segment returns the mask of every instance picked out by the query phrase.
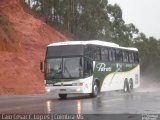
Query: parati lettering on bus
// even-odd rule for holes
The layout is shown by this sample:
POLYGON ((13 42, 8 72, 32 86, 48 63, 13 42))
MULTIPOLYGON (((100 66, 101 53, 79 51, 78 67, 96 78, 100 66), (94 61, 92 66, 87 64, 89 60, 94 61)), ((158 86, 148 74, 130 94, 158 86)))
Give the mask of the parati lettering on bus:
POLYGON ((111 71, 113 69, 110 67, 106 67, 106 64, 104 63, 98 63, 96 66, 97 69, 98 67, 98 71, 103 71, 101 72, 106 71, 111 71))

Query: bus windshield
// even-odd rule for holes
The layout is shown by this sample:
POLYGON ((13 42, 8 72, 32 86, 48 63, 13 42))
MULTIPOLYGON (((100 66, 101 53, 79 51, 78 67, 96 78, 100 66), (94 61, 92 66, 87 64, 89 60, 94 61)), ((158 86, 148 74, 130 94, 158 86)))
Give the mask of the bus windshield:
POLYGON ((68 78, 77 78, 82 77, 82 72, 83 74, 82 69, 83 71, 82 66, 82 57, 67 57, 63 58, 56 58, 46 59, 46 65, 45 70, 46 68, 45 73, 46 71, 45 75, 47 81, 47 79, 68 78))

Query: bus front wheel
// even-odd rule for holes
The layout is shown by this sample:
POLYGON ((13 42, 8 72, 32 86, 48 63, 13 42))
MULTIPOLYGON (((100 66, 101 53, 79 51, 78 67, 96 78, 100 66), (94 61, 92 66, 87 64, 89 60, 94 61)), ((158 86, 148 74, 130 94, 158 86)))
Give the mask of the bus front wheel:
POLYGON ((129 88, 131 92, 133 89, 133 80, 131 78, 129 82, 129 88))
POLYGON ((90 93, 91 97, 96 97, 98 95, 99 91, 99 86, 97 81, 95 81, 92 88, 92 92, 91 95, 90 93))
POLYGON ((67 94, 59 94, 60 99, 66 99, 67 98, 67 94))
POLYGON ((124 82, 124 86, 123 91, 126 92, 124 93, 129 92, 129 85, 128 80, 125 80, 124 82))

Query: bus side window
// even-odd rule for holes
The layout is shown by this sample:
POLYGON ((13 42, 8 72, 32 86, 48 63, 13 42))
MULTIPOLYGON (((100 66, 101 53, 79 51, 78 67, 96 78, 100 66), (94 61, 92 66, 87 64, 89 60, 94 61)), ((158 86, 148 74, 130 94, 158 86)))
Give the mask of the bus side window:
POLYGON ((85 47, 85 56, 89 58, 93 58, 92 46, 88 46, 90 45, 86 46, 85 47))
POLYGON ((113 61, 112 53, 112 49, 109 49, 109 60, 112 61, 113 61))
POLYGON ((88 46, 88 56, 89 58, 93 58, 93 54, 92 49, 93 51, 92 46, 88 46))
POLYGON ((95 47, 93 54, 94 54, 94 59, 96 60, 100 60, 100 48, 99 47, 95 47))
POLYGON ((112 60, 115 61, 116 59, 116 54, 115 56, 116 52, 115 49, 112 49, 112 60))
POLYGON ((129 62, 132 63, 134 62, 134 59, 133 52, 129 52, 129 62))
POLYGON ((134 52, 134 63, 139 63, 138 52, 134 52))
POLYGON ((102 48, 101 51, 101 59, 107 61, 109 61, 109 56, 108 49, 106 48, 102 48))
POLYGON ((90 76, 93 72, 93 66, 91 61, 90 60, 86 60, 85 58, 84 63, 84 73, 85 77, 90 76))
POLYGON ((122 50, 117 49, 116 52, 116 61, 121 62, 123 61, 123 57, 122 50))
POLYGON ((127 51, 123 51, 123 62, 128 62, 128 52, 127 51))

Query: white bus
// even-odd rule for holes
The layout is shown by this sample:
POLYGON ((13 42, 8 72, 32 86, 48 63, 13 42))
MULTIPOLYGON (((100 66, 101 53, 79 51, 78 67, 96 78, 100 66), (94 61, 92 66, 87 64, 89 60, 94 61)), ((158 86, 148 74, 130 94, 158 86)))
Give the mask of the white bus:
MULTIPOLYGON (((44 68, 45 88, 47 92, 53 92, 59 94, 60 99, 66 99, 67 94, 73 93, 77 94, 80 93, 89 94, 93 97, 95 97, 101 92, 115 90, 124 90, 124 92, 128 92, 135 88, 139 87, 140 83, 140 69, 138 53, 138 49, 136 48, 122 47, 117 44, 113 43, 96 40, 92 40, 90 41, 71 41, 61 42, 55 43, 48 45, 45 58, 44 64, 44 68)), ((41 70, 43 69, 43 65, 41 62, 41 70)))

